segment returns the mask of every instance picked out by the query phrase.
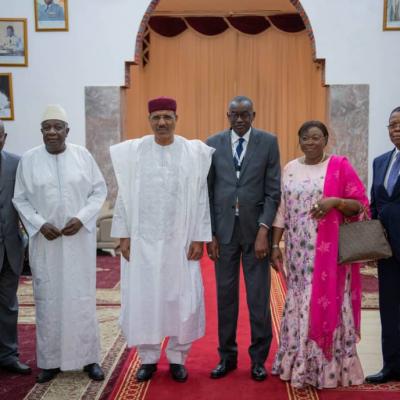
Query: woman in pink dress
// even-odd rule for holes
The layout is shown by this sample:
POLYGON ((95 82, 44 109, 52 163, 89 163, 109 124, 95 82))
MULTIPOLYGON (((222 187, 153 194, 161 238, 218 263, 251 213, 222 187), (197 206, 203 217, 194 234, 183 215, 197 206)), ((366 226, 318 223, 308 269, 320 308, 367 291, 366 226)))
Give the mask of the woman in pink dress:
POLYGON ((368 205, 365 188, 348 160, 344 157, 326 154, 324 150, 328 141, 328 131, 325 125, 319 121, 308 121, 299 128, 299 143, 304 156, 288 163, 284 169, 282 179, 282 199, 273 227, 271 262, 276 269, 282 265, 282 254, 278 245, 284 232, 287 276, 287 295, 281 325, 279 347, 271 373, 299 388, 309 384, 318 388, 333 388, 339 386, 357 385, 363 383, 363 372, 356 350, 356 343, 360 334, 360 315, 361 295, 359 265, 337 265, 339 226, 345 219, 356 220, 362 217, 362 212, 368 205))

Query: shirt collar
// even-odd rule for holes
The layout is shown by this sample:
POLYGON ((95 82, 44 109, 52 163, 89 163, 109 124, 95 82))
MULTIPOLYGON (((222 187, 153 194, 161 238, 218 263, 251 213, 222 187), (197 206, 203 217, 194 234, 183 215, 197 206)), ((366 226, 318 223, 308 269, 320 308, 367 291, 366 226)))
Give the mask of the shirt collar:
MULTIPOLYGON (((231 139, 232 143, 236 143, 240 138, 240 137, 232 128, 231 131, 231 139)), ((248 131, 241 137, 247 142, 248 142, 250 138, 251 128, 252 130, 251 126, 248 131)))

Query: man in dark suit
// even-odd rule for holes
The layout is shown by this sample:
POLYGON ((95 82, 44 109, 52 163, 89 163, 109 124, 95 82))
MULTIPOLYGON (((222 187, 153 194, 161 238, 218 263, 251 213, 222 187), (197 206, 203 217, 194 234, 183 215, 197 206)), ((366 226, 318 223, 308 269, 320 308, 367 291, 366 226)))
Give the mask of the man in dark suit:
POLYGON ((383 369, 375 375, 366 376, 367 383, 384 383, 390 380, 400 380, 400 256, 400 181, 399 177, 400 169, 400 107, 396 107, 390 115, 388 128, 390 139, 396 148, 376 158, 373 163, 373 180, 371 194, 371 209, 372 217, 381 221, 386 230, 393 253, 392 258, 378 261, 379 294, 380 312, 382 330, 382 337, 383 369))
POLYGON ((231 101, 227 115, 231 128, 207 139, 206 144, 216 149, 209 174, 209 190, 213 240, 207 247, 208 254, 215 263, 217 286, 219 347, 220 362, 211 373, 212 378, 220 378, 237 367, 237 351, 236 334, 239 298, 239 276, 240 258, 243 265, 251 327, 251 342, 249 353, 252 362, 251 377, 259 382, 268 377, 264 367, 272 338, 272 333, 269 300, 270 284, 269 249, 268 233, 274 219, 280 199, 280 167, 278 143, 274 135, 252 128, 252 123, 255 117, 252 100, 243 96, 238 96, 231 101))
POLYGON ((0 119, 0 368, 15 373, 28 374, 32 371, 28 366, 20 362, 18 358, 17 335, 18 304, 17 295, 18 282, 23 266, 22 260, 24 247, 19 230, 18 215, 12 204, 12 199, 14 191, 15 175, 19 160, 17 156, 6 152, 2 150, 4 146, 7 135, 3 123, 0 119))

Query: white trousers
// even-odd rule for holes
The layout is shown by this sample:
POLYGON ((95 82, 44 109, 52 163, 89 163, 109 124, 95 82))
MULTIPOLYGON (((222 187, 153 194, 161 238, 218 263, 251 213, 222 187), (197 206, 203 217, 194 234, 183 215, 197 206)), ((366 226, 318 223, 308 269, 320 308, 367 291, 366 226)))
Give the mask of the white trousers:
MULTIPOLYGON (((192 344, 191 342, 184 344, 179 343, 177 337, 170 337, 165 351, 169 363, 178 364, 184 365, 190 348, 192 344)), ((161 353, 161 344, 157 344, 153 345, 141 345, 137 346, 138 354, 141 360, 142 364, 155 364, 159 361, 161 353)))

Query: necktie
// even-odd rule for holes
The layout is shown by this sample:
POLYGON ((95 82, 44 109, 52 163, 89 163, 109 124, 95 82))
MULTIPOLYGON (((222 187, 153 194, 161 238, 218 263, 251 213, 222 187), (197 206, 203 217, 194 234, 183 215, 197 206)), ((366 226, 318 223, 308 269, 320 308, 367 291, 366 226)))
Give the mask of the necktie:
POLYGON ((239 171, 240 171, 240 164, 241 166, 240 158, 243 151, 243 143, 245 139, 241 138, 239 138, 238 143, 236 147, 234 158, 234 162, 236 170, 239 171))
POLYGON ((387 183, 387 191, 390 196, 391 196, 396 183, 399 176, 400 168, 400 153, 397 153, 396 158, 394 162, 390 171, 387 183))

